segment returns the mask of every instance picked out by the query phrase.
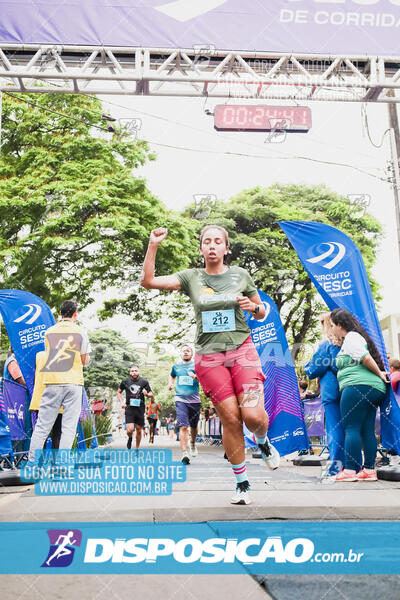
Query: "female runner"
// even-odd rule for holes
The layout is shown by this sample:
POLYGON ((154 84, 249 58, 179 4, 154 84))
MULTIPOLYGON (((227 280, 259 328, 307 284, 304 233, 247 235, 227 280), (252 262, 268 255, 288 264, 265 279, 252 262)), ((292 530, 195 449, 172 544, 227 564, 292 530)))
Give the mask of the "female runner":
POLYGON ((195 343, 195 372, 205 393, 213 402, 223 426, 223 444, 236 478, 236 493, 231 502, 235 504, 250 504, 249 492, 250 486, 246 473, 243 422, 253 434, 262 454, 263 459, 269 468, 276 469, 279 465, 280 455, 267 438, 268 418, 264 406, 263 374, 258 354, 253 344, 243 311, 250 311, 256 320, 264 319, 265 310, 252 279, 246 270, 237 266, 228 267, 224 262, 229 250, 229 240, 227 230, 217 225, 206 225, 200 235, 200 251, 205 261, 205 268, 188 269, 171 275, 154 277, 155 259, 158 246, 167 237, 168 229, 160 227, 152 231, 143 267, 141 285, 147 289, 179 290, 189 296, 194 308, 197 327, 195 343))
POLYGON ((161 411, 161 407, 159 403, 156 402, 154 398, 151 397, 147 406, 147 418, 149 425, 149 442, 154 444, 154 440, 155 430, 158 419, 158 412, 161 411))

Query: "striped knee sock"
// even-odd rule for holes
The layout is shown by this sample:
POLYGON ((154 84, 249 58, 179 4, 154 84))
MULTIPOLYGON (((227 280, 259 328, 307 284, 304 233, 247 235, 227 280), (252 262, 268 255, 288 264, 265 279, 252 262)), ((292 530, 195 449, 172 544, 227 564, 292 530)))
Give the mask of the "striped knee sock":
POLYGON ((264 444, 267 440, 268 439, 267 432, 262 436, 256 436, 254 433, 254 438, 256 443, 259 444, 264 444))
POLYGON ((237 483, 239 483, 247 480, 246 467, 245 461, 243 461, 243 462, 237 465, 231 465, 236 478, 237 483))

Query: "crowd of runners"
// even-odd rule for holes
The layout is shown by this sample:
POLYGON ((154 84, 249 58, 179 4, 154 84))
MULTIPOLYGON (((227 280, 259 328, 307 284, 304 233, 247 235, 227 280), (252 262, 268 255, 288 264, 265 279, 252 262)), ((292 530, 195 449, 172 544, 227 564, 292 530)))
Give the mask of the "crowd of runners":
MULTIPOLYGON (((176 420, 183 463, 187 464, 197 455, 196 438, 201 409, 200 387, 213 404, 222 426, 225 455, 231 465, 237 486, 231 503, 248 504, 250 485, 246 469, 243 424, 251 432, 266 465, 273 470, 279 467, 280 455, 268 438, 268 417, 264 405, 264 376, 259 356, 252 340, 245 316, 245 310, 257 320, 265 318, 265 309, 253 280, 244 268, 229 265, 229 239, 227 230, 217 225, 207 225, 200 233, 200 252, 204 261, 204 267, 188 269, 164 276, 155 276, 156 251, 168 234, 167 229, 160 227, 151 232, 142 272, 141 285, 148 289, 179 291, 188 296, 193 306, 196 323, 194 354, 190 343, 181 347, 181 359, 172 365, 167 388, 175 391, 176 420)), ((329 451, 338 466, 328 474, 341 481, 375 480, 376 440, 374 430, 376 410, 383 402, 388 381, 381 358, 373 342, 349 311, 338 309, 324 316, 321 324, 327 337, 305 370, 310 378, 318 377, 326 413, 329 451)), ((45 352, 38 354, 32 410, 37 412, 37 421, 31 441, 29 459, 34 460, 35 450, 42 449, 54 425, 54 437, 59 448, 71 448, 81 408, 83 377, 82 367, 89 362, 90 346, 87 336, 76 323, 77 303, 69 299, 61 306, 61 320, 45 332, 45 352)), ((149 442, 153 443, 161 407, 155 398, 148 380, 140 375, 138 364, 131 364, 128 377, 119 385, 117 396, 125 412, 127 447, 131 450, 134 437, 136 450, 140 446, 146 416, 149 426, 149 442)))
MULTIPOLYGON (((190 457, 197 456, 196 442, 198 423, 200 418, 201 406, 198 380, 194 370, 193 349, 186 344, 181 347, 181 361, 175 363, 172 367, 167 386, 170 391, 175 388, 175 398, 176 420, 171 417, 159 421, 166 433, 172 423, 172 434, 177 427, 180 445, 182 452, 182 462, 190 464, 190 457)), ((148 380, 139 376, 139 366, 132 364, 129 371, 129 378, 123 380, 118 388, 117 396, 122 408, 125 412, 125 421, 127 437, 127 448, 132 449, 133 436, 135 433, 135 448, 139 449, 143 433, 146 433, 146 417, 148 422, 149 443, 154 445, 154 438, 162 407, 155 399, 148 380)))

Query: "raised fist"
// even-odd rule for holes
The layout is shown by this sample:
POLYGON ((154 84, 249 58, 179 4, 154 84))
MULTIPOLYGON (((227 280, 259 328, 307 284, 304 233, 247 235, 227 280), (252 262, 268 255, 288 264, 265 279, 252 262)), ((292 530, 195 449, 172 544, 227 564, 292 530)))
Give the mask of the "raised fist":
POLYGON ((158 245, 167 237, 168 233, 168 232, 167 228, 161 227, 160 227, 151 231, 150 238, 150 243, 152 243, 158 245))

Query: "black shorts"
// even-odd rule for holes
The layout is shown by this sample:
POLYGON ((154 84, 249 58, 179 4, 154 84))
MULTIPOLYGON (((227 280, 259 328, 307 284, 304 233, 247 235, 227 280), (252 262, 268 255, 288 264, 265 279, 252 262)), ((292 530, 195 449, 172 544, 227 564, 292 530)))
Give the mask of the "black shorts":
POLYGON ((158 420, 159 419, 148 417, 147 419, 150 426, 153 424, 156 425, 156 424, 158 420))
POLYGON ((132 423, 144 428, 145 419, 144 421, 144 408, 131 406, 125 408, 125 420, 127 424, 132 423))

